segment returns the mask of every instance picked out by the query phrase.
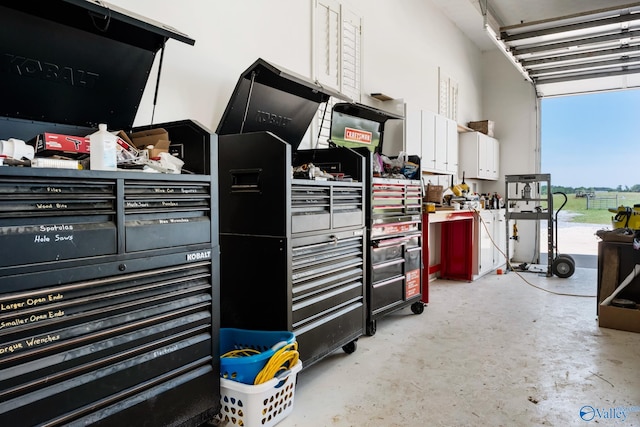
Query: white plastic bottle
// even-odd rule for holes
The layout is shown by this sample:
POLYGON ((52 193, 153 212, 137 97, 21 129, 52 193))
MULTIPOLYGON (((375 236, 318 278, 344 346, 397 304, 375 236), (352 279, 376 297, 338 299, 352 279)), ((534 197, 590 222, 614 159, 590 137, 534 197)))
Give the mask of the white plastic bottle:
POLYGON ((90 170, 102 170, 113 171, 117 170, 117 153, 116 148, 117 140, 116 136, 107 131, 107 124, 99 124, 98 131, 90 135, 90 170))

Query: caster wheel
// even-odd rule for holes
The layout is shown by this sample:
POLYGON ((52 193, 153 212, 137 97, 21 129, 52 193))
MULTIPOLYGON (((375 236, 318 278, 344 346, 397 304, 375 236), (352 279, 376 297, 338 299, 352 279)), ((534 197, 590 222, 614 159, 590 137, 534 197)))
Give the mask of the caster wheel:
POLYGON ((372 336, 376 334, 377 328, 377 324, 376 320, 373 320, 367 324, 366 331, 366 335, 368 336, 372 336))
POLYGON ((552 273, 561 278, 567 278, 572 276, 575 271, 575 264, 573 259, 564 257, 563 256, 559 256, 554 259, 552 266, 552 273))
POLYGON ((343 351, 348 354, 351 354, 355 352, 357 348, 357 345, 356 341, 353 341, 347 344, 342 347, 343 351))
POLYGON ((414 314, 422 314, 424 311, 424 303, 422 302, 416 302, 411 305, 411 309, 414 314))

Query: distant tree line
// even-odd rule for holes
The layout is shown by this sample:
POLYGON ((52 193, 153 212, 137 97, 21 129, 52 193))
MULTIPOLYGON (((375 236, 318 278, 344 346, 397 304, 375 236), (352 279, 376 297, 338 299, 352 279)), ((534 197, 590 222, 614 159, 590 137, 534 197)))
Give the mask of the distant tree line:
MULTIPOLYGON (((575 194, 579 192, 640 192, 640 184, 636 184, 630 187, 625 185, 619 185, 615 188, 607 187, 571 187, 559 186, 551 185, 552 192, 562 192, 566 194, 575 194)), ((547 193, 547 185, 542 185, 540 190, 541 194, 546 195, 547 193)))

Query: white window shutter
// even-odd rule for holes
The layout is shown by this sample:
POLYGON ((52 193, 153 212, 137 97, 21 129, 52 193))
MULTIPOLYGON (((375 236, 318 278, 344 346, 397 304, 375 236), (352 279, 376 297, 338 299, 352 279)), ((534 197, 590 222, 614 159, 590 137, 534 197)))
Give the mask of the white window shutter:
POLYGON ((341 41, 340 32, 340 4, 333 0, 318 0, 316 4, 316 27, 314 36, 316 45, 315 50, 316 78, 320 83, 336 90, 340 90, 340 68, 341 64, 340 55, 340 45, 341 41))
MULTIPOLYGON (((361 62, 361 39, 362 27, 361 18, 356 14, 348 10, 337 0, 316 0, 315 21, 316 25, 314 37, 315 41, 315 55, 314 55, 316 79, 319 83, 338 91, 355 101, 360 101, 362 73, 361 62)), ((318 138, 314 143, 315 148, 320 148, 328 146, 327 142, 330 137, 331 110, 334 104, 340 100, 331 98, 327 104, 321 105, 318 111, 318 119, 315 125, 315 133, 318 138)))
POLYGON ((356 101, 360 102, 361 86, 361 21, 359 17, 352 12, 346 11, 343 7, 342 20, 342 67, 341 92, 356 101))

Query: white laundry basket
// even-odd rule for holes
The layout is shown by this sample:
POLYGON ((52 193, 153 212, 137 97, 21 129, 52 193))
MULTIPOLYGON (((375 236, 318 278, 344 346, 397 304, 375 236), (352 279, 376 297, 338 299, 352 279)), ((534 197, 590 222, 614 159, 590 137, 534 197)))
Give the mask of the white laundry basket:
POLYGON ((220 377, 221 395, 221 410, 219 416, 222 426, 263 427, 269 427, 274 426, 292 412, 294 400, 296 379, 297 374, 302 368, 302 361, 298 360, 296 364, 278 378, 274 378, 264 383, 256 385, 249 385, 220 377))

